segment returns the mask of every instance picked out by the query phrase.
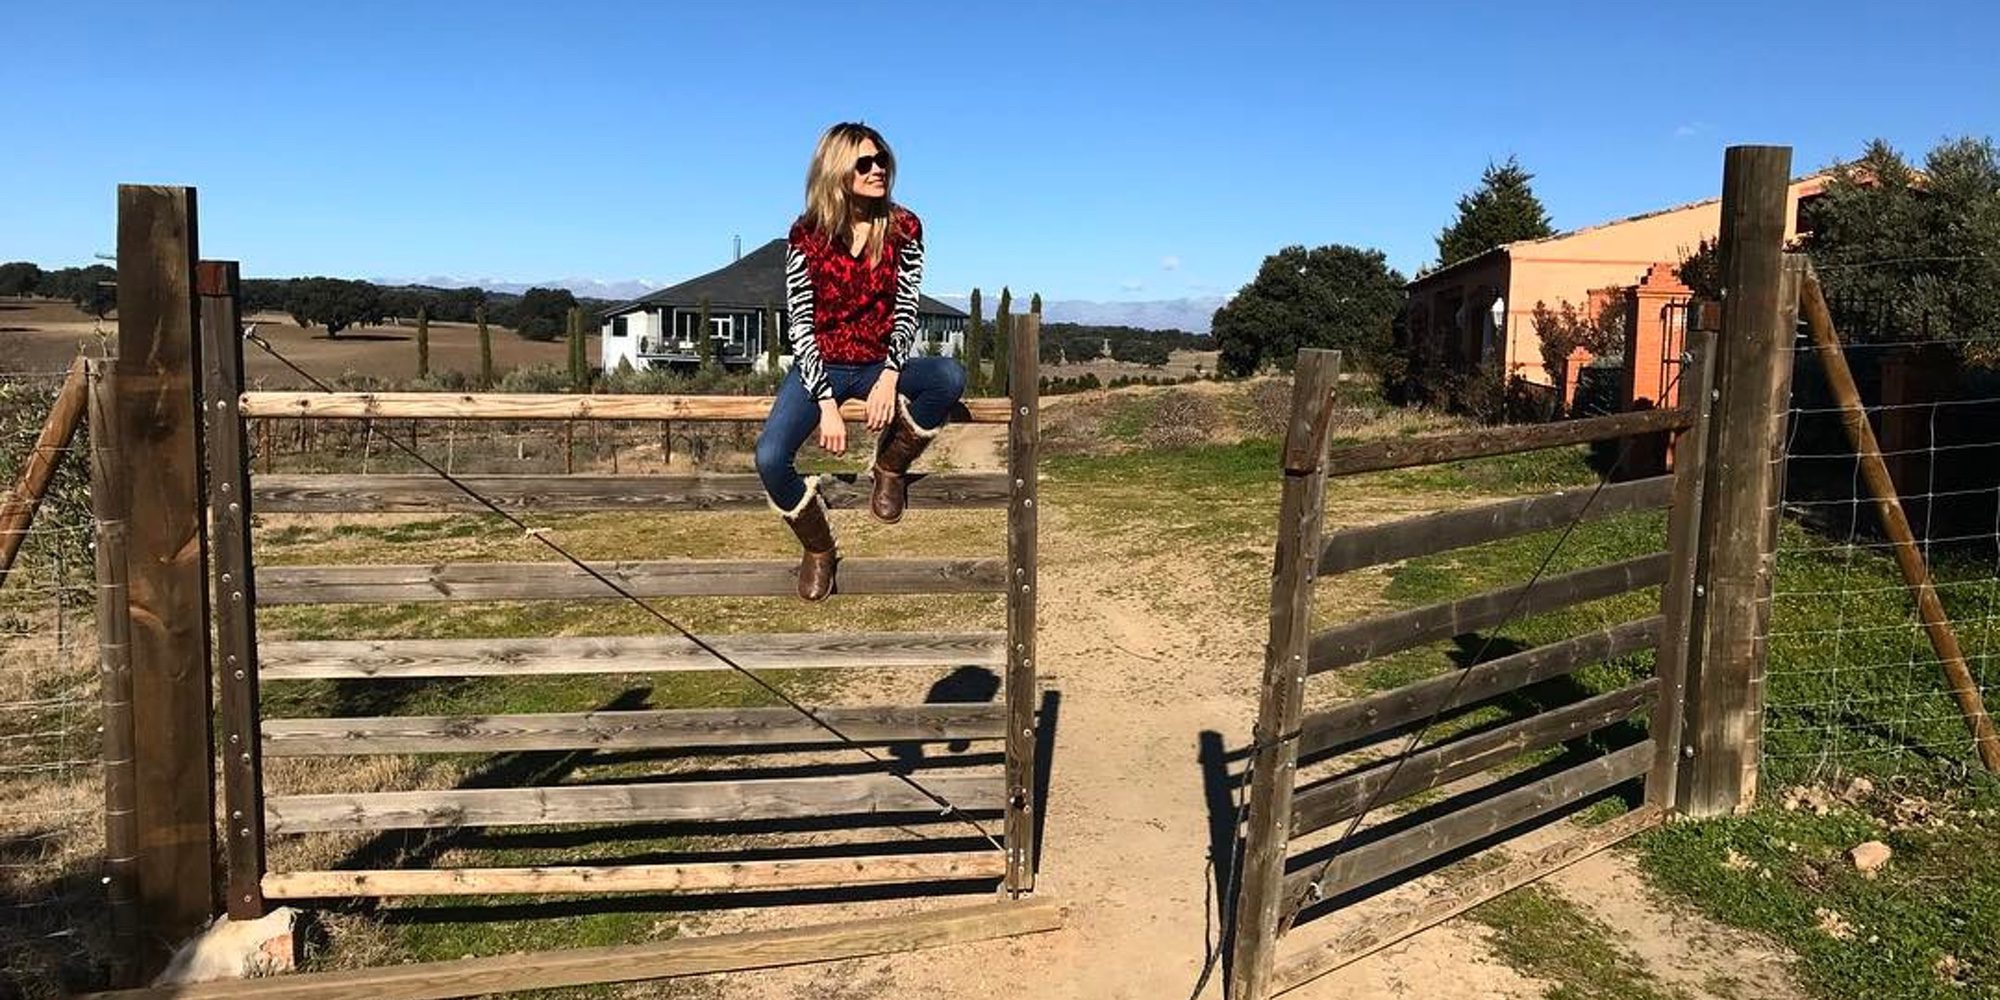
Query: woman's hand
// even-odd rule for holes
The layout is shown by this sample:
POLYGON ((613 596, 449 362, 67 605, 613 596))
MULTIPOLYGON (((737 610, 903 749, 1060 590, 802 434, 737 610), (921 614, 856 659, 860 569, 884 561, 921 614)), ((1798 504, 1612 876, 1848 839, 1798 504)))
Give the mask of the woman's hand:
POLYGON ((846 428, 837 402, 829 399, 820 401, 820 413, 818 441, 822 448, 834 454, 844 454, 847 442, 846 428))
POLYGON ((885 428, 895 416, 899 373, 885 368, 877 379, 866 400, 866 426, 872 432, 878 432, 885 428))

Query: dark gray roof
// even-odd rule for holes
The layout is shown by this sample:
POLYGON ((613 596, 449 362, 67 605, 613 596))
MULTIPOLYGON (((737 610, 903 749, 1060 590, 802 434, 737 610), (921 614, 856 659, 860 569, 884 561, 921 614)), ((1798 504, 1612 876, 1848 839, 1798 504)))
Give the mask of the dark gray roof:
MULTIPOLYGON (((604 311, 601 315, 607 317, 659 306, 696 307, 704 296, 713 308, 782 308, 785 299, 784 274, 786 239, 774 239, 722 268, 656 291, 604 311)), ((965 317, 966 312, 923 294, 920 298, 920 313, 951 317, 965 317)))

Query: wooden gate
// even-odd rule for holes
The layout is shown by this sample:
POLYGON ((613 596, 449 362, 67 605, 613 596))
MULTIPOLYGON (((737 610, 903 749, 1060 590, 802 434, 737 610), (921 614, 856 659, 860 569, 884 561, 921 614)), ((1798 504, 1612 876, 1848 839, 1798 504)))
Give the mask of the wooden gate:
MULTIPOLYGON (((917 508, 1005 508, 1008 550, 994 557, 843 559, 838 595, 1005 594, 1005 621, 990 631, 748 634, 601 637, 259 640, 255 609, 283 605, 627 599, 580 567, 565 562, 259 566, 252 557, 251 518, 259 513, 492 513, 480 498, 526 516, 543 512, 767 510, 755 474, 602 476, 252 475, 246 420, 653 420, 762 421, 771 400, 743 397, 301 392, 245 392, 235 263, 203 262, 200 275, 221 703, 229 912, 240 919, 261 915, 270 899, 620 892, 738 892, 936 882, 999 883, 1016 896, 1034 887, 1037 381, 1033 351, 1016 352, 1011 399, 969 399, 955 419, 1010 426, 1006 472, 933 473, 912 480, 917 508), (428 678, 731 671, 704 643, 777 684, 797 669, 974 668, 998 674, 1002 700, 861 707, 813 706, 813 718, 792 707, 617 709, 553 714, 278 718, 266 711, 265 687, 323 680, 364 685, 428 678), (266 838, 309 833, 604 824, 721 825, 742 833, 802 823, 840 835, 871 831, 858 845, 817 840, 811 846, 673 862, 267 871, 266 838), (530 751, 660 752, 684 759, 670 774, 629 782, 267 795, 264 762, 272 757, 506 753, 530 751), (914 746, 979 743, 979 767, 910 772, 914 746), (847 755, 813 776, 765 776, 798 769, 740 758, 815 750, 847 755), (991 828, 1003 851, 979 836, 923 836, 913 826, 970 834, 972 823, 991 828), (902 747, 901 755, 855 752, 856 747, 902 747), (877 839, 885 825, 906 838, 877 839)), ((592 563, 634 598, 745 596, 794 599, 795 559, 592 563)), ((824 489, 836 508, 866 501, 866 476, 830 479, 824 489)))
POLYGON ((1702 466, 1702 433, 1682 433, 1674 474, 1459 509, 1321 536, 1321 511, 1328 478, 1560 447, 1688 431, 1701 423, 1709 399, 1706 351, 1690 364, 1689 406, 1533 426, 1481 429, 1437 437, 1391 439, 1326 450, 1339 353, 1307 350, 1299 357, 1290 425, 1283 448, 1283 482, 1263 694, 1252 752, 1242 879, 1234 917, 1232 998, 1261 1000, 1331 970, 1657 822, 1673 798, 1702 466), (1311 631, 1315 585, 1323 577, 1617 515, 1672 506, 1662 550, 1622 561, 1523 581, 1518 586, 1311 631), (1662 591, 1658 614, 1482 662, 1320 711, 1306 712, 1308 681, 1432 642, 1494 629, 1527 616, 1654 586, 1662 591), (1279 941, 1295 922, 1345 907, 1378 888, 1633 781, 1645 781, 1641 806, 1564 842, 1512 860, 1375 918, 1343 937, 1280 957, 1279 941), (1654 675, 1627 686, 1452 736, 1340 764, 1335 757, 1433 728, 1439 721, 1603 660, 1656 649, 1654 675), (1640 714, 1650 717, 1644 738, 1551 771, 1505 776, 1461 796, 1456 783, 1566 742, 1582 753, 1581 739, 1640 714), (1359 832, 1362 816, 1434 789, 1450 796, 1413 814, 1417 821, 1359 832))

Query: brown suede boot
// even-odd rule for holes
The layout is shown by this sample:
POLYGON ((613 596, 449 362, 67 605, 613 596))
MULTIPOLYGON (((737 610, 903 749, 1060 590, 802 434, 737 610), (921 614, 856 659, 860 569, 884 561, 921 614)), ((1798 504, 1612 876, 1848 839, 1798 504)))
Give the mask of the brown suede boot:
POLYGON ((779 512, 800 542, 803 550, 797 577, 797 595, 805 601, 822 601, 834 591, 838 558, 835 540, 828 518, 825 504, 818 491, 818 481, 816 477, 807 480, 807 492, 796 510, 779 512))
POLYGON ((896 413, 878 437, 873 467, 870 506, 871 513, 884 523, 897 523, 902 517, 907 501, 907 473, 910 467, 928 446, 941 428, 923 429, 910 417, 906 400, 898 396, 896 413))

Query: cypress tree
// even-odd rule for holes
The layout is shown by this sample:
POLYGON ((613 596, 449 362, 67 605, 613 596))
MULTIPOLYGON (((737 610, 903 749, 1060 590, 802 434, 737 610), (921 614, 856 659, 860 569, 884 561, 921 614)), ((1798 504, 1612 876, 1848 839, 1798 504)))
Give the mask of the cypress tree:
POLYGON ((1488 164, 1476 189, 1458 200, 1456 220, 1437 236, 1438 263, 1441 268, 1509 242, 1547 237, 1554 233, 1545 208, 1531 189, 1532 176, 1511 155, 1504 164, 1488 164))
POLYGON ((1004 285, 993 324, 993 369, 992 384, 996 395, 1008 395, 1011 390, 1010 372, 1012 343, 1011 291, 1004 285))
POLYGON ((982 308, 981 291, 974 287, 969 296, 969 316, 962 349, 962 363, 966 370, 969 391, 975 393, 982 392, 985 384, 982 366, 984 332, 982 328, 982 308))
POLYGON ((486 305, 482 302, 475 307, 475 318, 477 326, 480 354, 479 389, 490 389, 494 383, 492 343, 487 320, 486 305))
POLYGON ((781 346, 787 334, 782 325, 782 317, 779 310, 767 304, 765 312, 766 317, 765 332, 765 350, 767 362, 767 370, 775 373, 780 369, 781 346))
POLYGON ((579 392, 586 391, 588 387, 587 372, 587 362, 584 343, 582 311, 579 307, 571 307, 567 314, 567 328, 569 372, 572 391, 579 392))
POLYGON ((417 311, 416 322, 417 368, 417 378, 421 380, 428 379, 430 372, 430 350, 427 308, 420 305, 417 311))
POLYGON ((714 360, 714 348, 711 327, 710 299, 706 296, 699 299, 696 336, 697 356, 699 360, 699 367, 704 370, 712 368, 714 360))
POLYGON ((1038 292, 1031 295, 1030 313, 1038 318, 1042 315, 1042 299, 1038 292))

